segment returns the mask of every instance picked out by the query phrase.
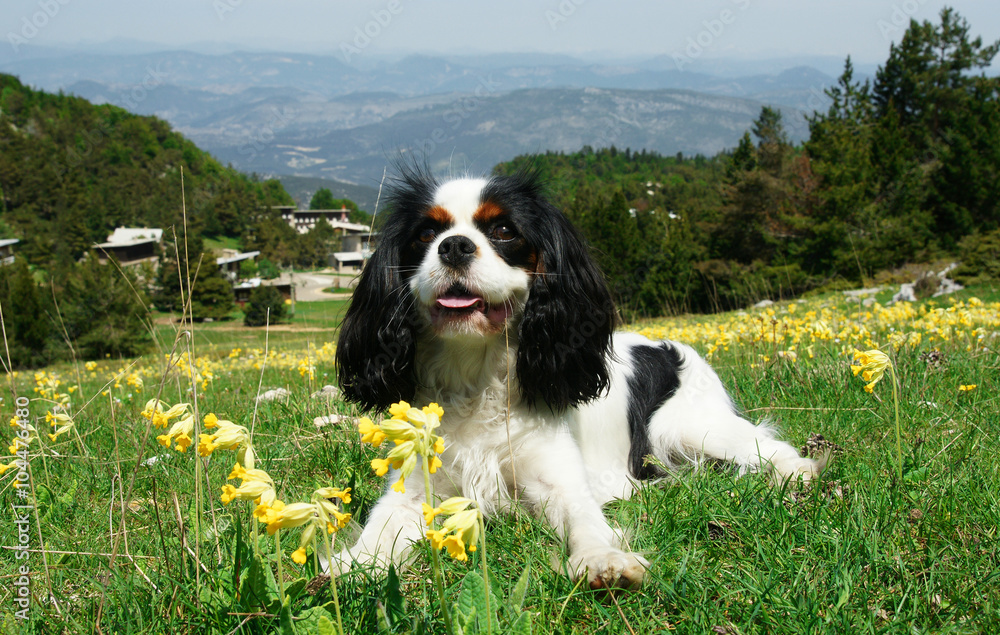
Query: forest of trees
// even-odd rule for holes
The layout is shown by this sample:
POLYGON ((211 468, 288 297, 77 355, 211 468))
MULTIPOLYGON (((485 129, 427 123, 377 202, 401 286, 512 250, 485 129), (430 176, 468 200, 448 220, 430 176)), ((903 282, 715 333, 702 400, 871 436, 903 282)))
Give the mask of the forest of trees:
POLYGON ((968 23, 951 9, 944 9, 939 24, 913 22, 872 80, 857 81, 849 57, 838 83, 828 91, 831 107, 809 118, 810 138, 799 148, 787 142, 780 111, 766 107, 735 149, 712 158, 661 157, 644 151, 584 148, 580 153, 520 157, 496 168, 501 173, 532 166, 546 177, 558 202, 591 242, 627 316, 737 308, 761 299, 791 297, 813 289, 853 286, 908 263, 930 263, 953 257, 964 263, 956 275, 964 280, 997 275, 1000 247, 1000 78, 985 75, 1000 46, 971 37, 968 23))

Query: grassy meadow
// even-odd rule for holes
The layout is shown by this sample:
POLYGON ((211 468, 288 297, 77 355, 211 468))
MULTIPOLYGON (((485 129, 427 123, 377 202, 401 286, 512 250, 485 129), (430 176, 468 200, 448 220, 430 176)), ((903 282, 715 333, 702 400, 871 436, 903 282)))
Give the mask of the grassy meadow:
MULTIPOLYGON (((652 564, 641 590, 611 595, 590 590, 553 571, 563 554, 551 530, 524 513, 486 520, 483 546, 463 562, 441 554, 444 593, 452 615, 487 611, 475 589, 485 556, 495 620, 472 621, 464 631, 571 633, 986 633, 1000 631, 1000 560, 996 548, 1000 509, 1000 402, 1000 291, 983 286, 948 297, 888 306, 886 292, 857 296, 831 294, 734 313, 647 321, 629 326, 648 335, 686 341, 707 354, 749 418, 773 420, 793 444, 833 455, 823 480, 805 489, 774 486, 764 474, 739 477, 727 467, 709 466, 650 484, 631 500, 611 504, 606 513, 652 564), (850 368, 853 351, 875 348, 888 353, 894 368, 869 392, 850 368), (898 379, 898 421, 892 389, 892 374, 898 379)), ((18 432, 18 416, 37 430, 21 467, 6 455, 0 498, 14 522, 0 522, 0 633, 334 633, 420 633, 446 632, 428 544, 420 545, 413 566, 402 572, 355 571, 331 581, 318 576, 314 547, 302 564, 292 559, 303 530, 290 528, 268 535, 250 500, 219 500, 238 453, 220 448, 201 459, 194 445, 181 453, 156 441, 165 431, 141 414, 150 399, 191 404, 198 428, 210 413, 248 428, 257 466, 271 476, 277 496, 287 504, 308 500, 318 487, 352 488, 342 507, 354 520, 334 535, 337 545, 349 542, 385 484, 371 470, 370 461, 384 454, 360 441, 354 409, 338 400, 312 395, 335 380, 332 359, 343 302, 298 303, 290 324, 250 331, 237 321, 196 325, 182 334, 169 319, 156 320, 158 351, 141 359, 83 362, 10 375, 0 409, 7 443, 18 432), (291 393, 284 399, 258 402, 257 395, 281 387, 291 393), (316 419, 329 414, 345 415, 340 421, 316 419)))

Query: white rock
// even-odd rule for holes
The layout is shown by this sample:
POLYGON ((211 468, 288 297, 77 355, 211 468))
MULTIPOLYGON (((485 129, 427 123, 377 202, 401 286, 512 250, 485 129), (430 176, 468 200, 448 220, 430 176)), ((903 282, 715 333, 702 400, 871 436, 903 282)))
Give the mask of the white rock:
POLYGON ((256 397, 258 402, 267 401, 272 401, 280 399, 285 399, 290 396, 290 392, 284 388, 278 388, 276 389, 268 390, 256 397))

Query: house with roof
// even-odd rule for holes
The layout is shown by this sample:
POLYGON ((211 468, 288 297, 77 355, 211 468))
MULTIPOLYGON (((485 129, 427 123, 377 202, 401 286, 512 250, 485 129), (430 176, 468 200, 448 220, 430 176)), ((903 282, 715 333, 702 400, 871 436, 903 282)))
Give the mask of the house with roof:
POLYGON ((339 242, 327 256, 327 265, 340 273, 351 273, 360 271, 373 250, 376 233, 371 231, 369 226, 350 222, 348 218, 350 210, 343 208, 339 210, 301 210, 291 206, 277 206, 273 208, 279 212, 283 220, 300 233, 304 234, 321 222, 325 222, 337 231, 339 242))
POLYGON ((336 222, 347 223, 350 212, 349 208, 334 209, 308 210, 298 209, 294 206, 277 206, 273 208, 279 211, 283 220, 288 223, 291 227, 301 234, 306 233, 313 228, 320 222, 325 221, 332 225, 336 222))
POLYGON ((239 252, 235 250, 224 250, 223 256, 216 258, 216 262, 219 266, 223 273, 231 282, 234 283, 241 279, 240 272, 242 264, 247 261, 253 262, 260 253, 259 251, 243 252, 239 252))
POLYGON ((163 230, 155 228, 134 228, 118 227, 108 237, 107 241, 93 246, 100 263, 106 263, 113 257, 123 266, 132 266, 147 262, 155 265, 158 261, 163 230))
POLYGON ((19 239, 13 238, 15 239, 0 239, 0 266, 12 264, 15 258, 13 250, 14 245, 20 242, 19 239))

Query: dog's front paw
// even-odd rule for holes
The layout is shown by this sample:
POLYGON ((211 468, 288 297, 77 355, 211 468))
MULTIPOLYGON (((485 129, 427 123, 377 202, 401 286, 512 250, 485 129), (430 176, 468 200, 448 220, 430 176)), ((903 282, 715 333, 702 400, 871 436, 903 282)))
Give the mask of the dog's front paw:
POLYGON ((817 479, 825 469, 830 455, 826 454, 817 459, 801 457, 774 465, 773 475, 779 484, 785 482, 807 484, 817 479))
POLYGON ((618 588, 633 589, 639 587, 650 562, 636 553, 625 552, 611 547, 599 547, 572 554, 568 563, 570 576, 577 579, 585 574, 592 589, 613 589, 618 588))

